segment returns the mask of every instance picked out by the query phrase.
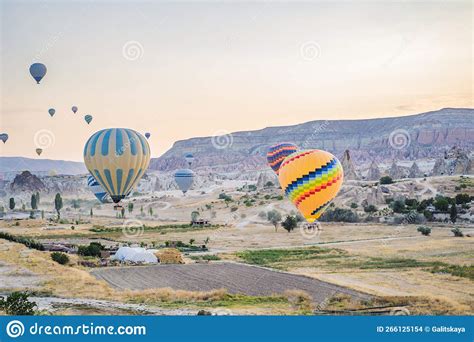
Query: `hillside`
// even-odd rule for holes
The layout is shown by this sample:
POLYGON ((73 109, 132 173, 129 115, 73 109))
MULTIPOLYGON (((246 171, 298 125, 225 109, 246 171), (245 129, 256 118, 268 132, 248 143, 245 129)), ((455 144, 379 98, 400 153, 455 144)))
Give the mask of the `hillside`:
POLYGON ((366 164, 375 159, 379 163, 394 160, 414 160, 424 158, 439 158, 449 149, 455 145, 471 151, 474 145, 474 109, 446 108, 441 110, 401 117, 358 120, 318 120, 291 126, 270 127, 254 131, 235 132, 219 141, 209 136, 178 141, 162 156, 151 161, 150 169, 167 171, 186 166, 182 155, 189 152, 197 158, 193 167, 222 172, 262 169, 265 165, 265 154, 268 147, 276 142, 287 141, 295 142, 300 148, 318 148, 328 150, 341 158, 347 148, 351 153, 355 164, 366 164), (216 142, 226 148, 215 148, 216 142), (405 136, 403 130, 409 133, 409 137, 405 136), (392 142, 389 140, 392 133, 392 142))

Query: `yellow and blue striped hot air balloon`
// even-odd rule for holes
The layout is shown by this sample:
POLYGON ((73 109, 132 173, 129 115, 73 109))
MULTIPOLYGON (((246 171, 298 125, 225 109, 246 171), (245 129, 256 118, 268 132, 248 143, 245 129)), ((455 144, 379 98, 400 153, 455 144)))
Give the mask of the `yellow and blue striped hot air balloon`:
POLYGON ((307 221, 311 223, 318 219, 336 196, 343 182, 343 169, 341 164, 337 158, 328 152, 320 150, 301 150, 290 155, 282 162, 279 172, 279 179, 281 186, 284 191, 286 196, 290 199, 307 221))
POLYGON ((86 167, 93 176, 107 192, 115 204, 121 201, 124 197, 128 195, 144 174, 148 167, 150 159, 150 148, 148 143, 144 136, 134 130, 122 128, 112 128, 99 131, 93 134, 88 140, 84 148, 84 159, 86 167))
POLYGON ((280 143, 272 146, 268 149, 267 156, 267 160, 268 164, 273 170, 277 175, 281 165, 284 159, 289 155, 297 151, 298 147, 294 144, 284 142, 286 143, 280 143))

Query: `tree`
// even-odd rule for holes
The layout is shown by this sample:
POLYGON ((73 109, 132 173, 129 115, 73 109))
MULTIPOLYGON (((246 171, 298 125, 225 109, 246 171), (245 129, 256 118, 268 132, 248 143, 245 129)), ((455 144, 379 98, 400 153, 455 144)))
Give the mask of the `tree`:
POLYGON ((55 202, 54 200, 55 206, 55 210, 57 211, 58 217, 58 221, 60 218, 60 211, 63 207, 63 201, 61 196, 60 193, 57 193, 55 196, 55 202))
POLYGON ((151 207, 149 207, 149 215, 152 216, 153 216, 153 208, 151 207))
POLYGON ((10 210, 14 210, 15 208, 15 200, 13 197, 9 199, 9 206, 10 210))
POLYGON ((143 206, 141 206, 140 210, 142 217, 144 213, 144 211, 143 206))
POLYGON ((128 203, 128 212, 131 213, 133 212, 134 206, 133 202, 129 202, 131 203, 128 203))
POLYGON ((194 245, 195 239, 191 238, 189 241, 189 243, 192 247, 193 243, 194 245))
POLYGON ((125 218, 125 209, 123 206, 121 209, 121 217, 124 218, 125 218))
POLYGON ((265 187, 274 187, 274 183, 270 181, 267 181, 264 186, 265 187))
POLYGON ((287 215, 285 220, 282 223, 283 228, 288 231, 288 233, 292 231, 297 225, 297 219, 295 216, 287 215))
POLYGON ((354 202, 352 202, 350 206, 352 209, 356 209, 358 206, 358 204, 354 202))
POLYGON ((38 192, 37 191, 35 195, 37 204, 38 206, 40 203, 40 193, 38 192))
POLYGON ((278 224, 279 224, 282 219, 282 217, 280 213, 276 210, 272 210, 268 212, 267 213, 267 220, 273 224, 275 228, 275 231, 277 231, 278 224))
POLYGON ((77 199, 73 199, 75 200, 72 200, 72 206, 74 209, 78 209, 80 206, 79 201, 77 199))
POLYGON ((405 204, 403 200, 396 200, 392 202, 391 205, 392 210, 396 213, 403 213, 405 210, 406 209, 405 204))
POLYGON ((393 179, 389 176, 384 176, 380 178, 380 184, 391 184, 393 183, 393 179))
POLYGON ((90 217, 93 217, 93 210, 91 207, 90 212, 90 217))
POLYGON ((446 198, 442 197, 440 197, 436 199, 433 204, 436 209, 437 210, 443 212, 447 212, 449 208, 449 202, 446 198))
POLYGON ((431 232, 431 228, 430 228, 426 226, 419 226, 417 229, 417 231, 421 233, 421 234, 425 236, 429 236, 431 232))
POLYGON ((44 210, 41 210, 41 218, 44 219, 44 210))
POLYGON ((452 223, 455 223, 457 218, 457 209, 455 204, 452 204, 450 210, 450 219, 452 223))
POLYGON ((31 196, 31 206, 32 210, 36 210, 37 208, 37 201, 36 196, 37 195, 33 194, 31 196))
POLYGON ((35 311, 36 303, 28 301, 29 294, 26 292, 13 292, 6 298, 0 297, 0 308, 8 315, 34 315, 35 311))

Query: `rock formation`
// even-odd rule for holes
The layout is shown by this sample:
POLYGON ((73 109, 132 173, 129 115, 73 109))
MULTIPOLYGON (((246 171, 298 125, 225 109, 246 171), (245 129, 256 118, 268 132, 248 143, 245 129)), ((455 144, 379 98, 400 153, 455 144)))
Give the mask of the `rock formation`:
POLYGON ((395 160, 393 160, 393 161, 390 168, 388 172, 390 177, 393 179, 399 179, 404 178, 404 174, 402 168, 398 166, 395 160))
POLYGON ((344 171, 344 178, 350 180, 356 180, 360 179, 360 178, 356 171, 351 158, 349 150, 345 150, 344 153, 341 163, 344 171))
POLYGON ((16 175, 13 181, 10 186, 11 190, 14 192, 23 192, 29 191, 27 192, 40 191, 45 190, 46 188, 43 182, 36 176, 32 174, 28 171, 24 171, 20 174, 16 175))
POLYGON ((369 168, 367 176, 367 180, 372 180, 370 181, 379 180, 381 177, 381 173, 379 168, 375 161, 373 160, 369 168))
POLYGON ((410 178, 416 178, 423 177, 423 174, 419 168, 417 163, 415 161, 410 168, 408 176, 410 178))

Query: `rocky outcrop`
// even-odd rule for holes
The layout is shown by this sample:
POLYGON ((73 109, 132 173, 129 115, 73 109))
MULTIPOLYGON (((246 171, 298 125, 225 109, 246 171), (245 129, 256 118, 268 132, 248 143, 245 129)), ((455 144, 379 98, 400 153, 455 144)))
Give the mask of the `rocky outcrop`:
POLYGON ((423 177, 423 174, 419 168, 418 164, 415 161, 410 168, 408 176, 410 178, 416 178, 423 177))
POLYGON ((17 175, 14 179, 10 186, 12 192, 25 192, 42 191, 46 189, 45 184, 36 176, 32 174, 28 171, 23 171, 22 173, 17 175))
POLYGON ((367 205, 372 205, 376 206, 378 205, 385 204, 385 200, 382 189, 378 186, 377 187, 373 187, 369 190, 366 201, 367 205))
POLYGON ((355 168, 351 158, 349 150, 345 150, 341 162, 343 168, 344 174, 344 178, 350 180, 359 180, 360 178, 355 168))
POLYGON ((379 168, 376 162, 374 161, 373 160, 369 168, 366 179, 372 181, 379 180, 381 177, 381 173, 379 168))
POLYGON ((271 170, 267 170, 269 171, 263 171, 259 173, 258 177, 257 184, 256 183, 257 188, 264 188, 267 183, 270 182, 274 184, 274 186, 278 187, 279 185, 279 181, 277 175, 271 170))
POLYGON ((448 168, 447 163, 446 163, 444 158, 438 158, 435 162, 432 172, 432 175, 435 176, 447 175, 448 173, 448 168))
POLYGON ((398 166, 395 160, 393 160, 393 161, 390 168, 388 172, 389 176, 393 179, 399 179, 404 178, 404 173, 401 167, 398 166))

